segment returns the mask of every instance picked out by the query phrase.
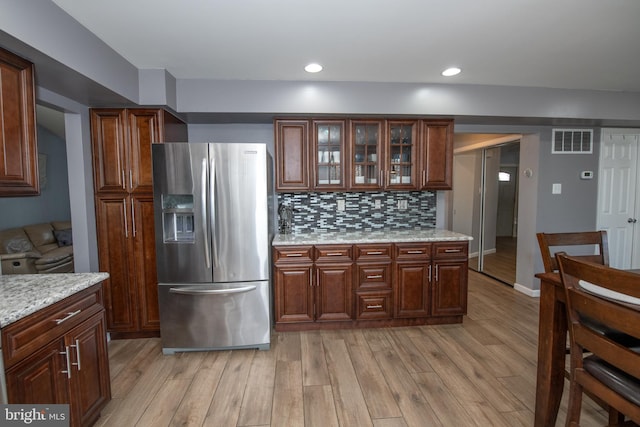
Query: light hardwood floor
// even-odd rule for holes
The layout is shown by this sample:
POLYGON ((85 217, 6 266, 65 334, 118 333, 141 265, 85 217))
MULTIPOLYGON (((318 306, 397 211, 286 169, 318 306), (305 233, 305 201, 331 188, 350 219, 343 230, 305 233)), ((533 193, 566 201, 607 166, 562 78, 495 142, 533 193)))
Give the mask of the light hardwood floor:
MULTIPOLYGON (((460 325, 274 333, 270 351, 244 350, 188 353, 163 356, 159 339, 120 340, 109 343, 113 399, 103 411, 96 426, 264 426, 287 427, 373 426, 378 427, 414 426, 533 426, 535 391, 538 315, 538 300, 519 293, 483 275, 470 271, 468 315, 460 325)), ((583 407, 582 426, 587 427, 606 424, 606 414, 587 398, 583 407)), ((566 398, 562 404, 558 425, 564 425, 566 398)))

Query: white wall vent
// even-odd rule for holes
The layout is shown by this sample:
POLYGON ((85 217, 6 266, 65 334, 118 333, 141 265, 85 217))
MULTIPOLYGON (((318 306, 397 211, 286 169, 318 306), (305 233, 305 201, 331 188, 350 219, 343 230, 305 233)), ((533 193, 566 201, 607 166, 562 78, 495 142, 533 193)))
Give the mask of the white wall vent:
POLYGON ((593 130, 589 129, 553 129, 552 138, 552 153, 556 154, 589 154, 593 152, 593 130))

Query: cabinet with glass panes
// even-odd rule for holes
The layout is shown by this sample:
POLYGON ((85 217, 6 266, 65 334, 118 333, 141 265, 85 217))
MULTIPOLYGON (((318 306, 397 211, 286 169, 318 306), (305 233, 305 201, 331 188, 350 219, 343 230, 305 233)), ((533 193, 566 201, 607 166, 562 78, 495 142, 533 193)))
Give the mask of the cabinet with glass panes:
POLYGON ((315 162, 315 189, 345 189, 345 155, 345 122, 341 120, 322 120, 324 121, 313 120, 313 131, 315 162))
POLYGON ((383 135, 383 121, 379 120, 350 120, 350 137, 351 158, 352 166, 350 176, 350 187, 360 189, 379 189, 383 184, 381 181, 381 170, 380 166, 384 152, 382 143, 383 135))
POLYGON ((411 120, 404 120, 400 121, 387 121, 386 130, 387 155, 385 159, 385 188, 415 189, 416 185, 415 172, 416 174, 417 148, 418 140, 417 136, 418 128, 418 122, 411 120))

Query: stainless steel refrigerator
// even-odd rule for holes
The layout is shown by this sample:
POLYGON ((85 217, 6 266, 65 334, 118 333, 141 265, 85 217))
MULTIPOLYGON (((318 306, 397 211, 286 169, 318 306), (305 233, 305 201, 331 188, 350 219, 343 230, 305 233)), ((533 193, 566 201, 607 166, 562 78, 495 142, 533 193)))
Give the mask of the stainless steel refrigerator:
POLYGON ((168 355, 179 351, 210 350, 236 348, 269 348, 271 327, 270 244, 273 235, 272 162, 264 144, 186 143, 165 143, 152 146, 156 251, 159 293, 160 324, 163 352, 168 355))

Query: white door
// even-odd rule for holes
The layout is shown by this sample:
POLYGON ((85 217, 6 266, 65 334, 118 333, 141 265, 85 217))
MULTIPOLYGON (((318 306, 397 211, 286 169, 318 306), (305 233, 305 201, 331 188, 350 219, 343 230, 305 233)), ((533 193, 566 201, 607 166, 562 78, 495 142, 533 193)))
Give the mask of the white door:
POLYGON ((639 202, 637 192, 640 189, 637 184, 638 154, 638 145, 640 138, 640 130, 603 129, 601 142, 598 190, 598 203, 597 228, 606 230, 608 235, 610 266, 623 269, 640 268, 640 250, 640 240, 637 235, 639 226, 636 222, 639 202))

